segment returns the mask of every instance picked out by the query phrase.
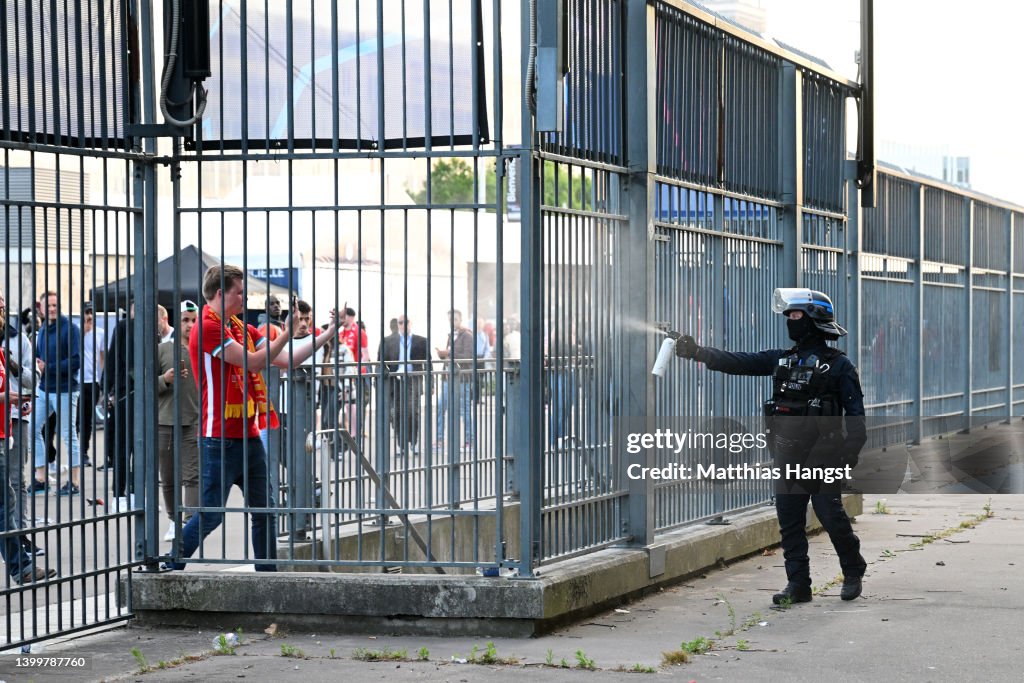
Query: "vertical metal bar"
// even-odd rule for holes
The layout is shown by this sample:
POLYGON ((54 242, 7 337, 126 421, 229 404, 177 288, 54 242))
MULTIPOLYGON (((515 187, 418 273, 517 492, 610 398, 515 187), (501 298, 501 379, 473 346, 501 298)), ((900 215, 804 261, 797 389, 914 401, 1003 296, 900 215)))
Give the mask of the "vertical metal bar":
POLYGON ((504 244, 505 224, 503 206, 506 158, 502 156, 504 135, 502 100, 503 96, 501 26, 501 0, 492 0, 492 46, 494 121, 493 134, 495 150, 498 155, 495 162, 495 203, 492 208, 495 214, 496 230, 496 319, 498 330, 496 354, 495 405, 499 413, 496 419, 495 446, 495 469, 493 481, 495 496, 495 560, 502 563, 506 560, 507 542, 505 527, 504 483, 506 478, 506 424, 510 417, 512 401, 506 394, 506 365, 509 361, 504 354, 504 338, 509 332, 505 324, 505 287, 504 244), (501 407, 508 407, 507 412, 501 413, 501 407))
POLYGON ((780 73, 779 131, 780 167, 778 171, 781 180, 780 199, 783 204, 781 226, 783 249, 782 286, 799 286, 801 282, 800 262, 802 234, 801 223, 803 151, 802 136, 801 109, 802 75, 791 63, 784 63, 780 73))
POLYGON ((859 365, 861 360, 862 325, 861 316, 861 300, 863 284, 861 277, 861 256, 866 214, 861 209, 858 201, 858 189, 856 183, 856 164, 848 160, 844 164, 847 193, 847 218, 843 262, 847 271, 842 281, 846 294, 846 303, 845 310, 842 314, 846 324, 848 333, 845 339, 847 355, 855 365, 859 365))
MULTIPOLYGON (((294 50, 294 25, 293 2, 285 2, 285 27, 286 97, 285 105, 287 113, 287 151, 292 154, 295 150, 295 118, 294 77, 295 73, 294 50)), ((268 33, 267 38, 268 44, 272 34, 268 33)), ((378 44, 378 50, 382 49, 382 45, 378 44)))
MULTIPOLYGON (((725 201, 723 195, 715 194, 710 199, 713 203, 713 216, 715 235, 710 237, 711 247, 711 272, 710 327, 712 331, 711 345, 721 347, 726 343, 725 334, 727 322, 725 299, 727 293, 726 276, 726 253, 731 250, 724 235, 724 217, 725 201)), ((724 417, 726 408, 725 381, 720 379, 711 383, 711 414, 718 418, 724 417)), ((724 486, 723 482, 715 481, 712 486, 712 513, 720 515, 725 511, 724 486)))
MULTIPOLYGON (((159 519, 158 508, 155 440, 156 405, 146 394, 146 385, 141 378, 146 377, 147 369, 155 367, 155 343, 152 336, 139 333, 137 327, 134 341, 135 347, 135 366, 133 370, 141 385, 134 395, 134 414, 143 418, 142 429, 132 429, 133 451, 134 491, 152 493, 152 499, 144 494, 145 517, 135 516, 136 559, 145 559, 149 570, 155 569, 158 552, 157 524, 159 519)), ((142 216, 135 215, 135 269, 141 285, 138 290, 144 330, 155 330, 156 240, 156 226, 158 218, 156 174, 153 164, 135 162, 135 206, 142 206, 142 216)), ((154 79, 154 61, 153 46, 151 40, 142 40, 142 92, 149 94, 143 101, 135 100, 134 121, 155 122, 154 79)), ((152 36, 153 26, 151 0, 141 0, 139 34, 152 36)), ((143 151, 153 155, 156 150, 156 139, 146 138, 142 143, 143 151)), ((132 497, 126 492, 129 502, 132 497)))
POLYGON ((925 195, 923 183, 914 184, 912 209, 914 209, 910 223, 914 229, 912 251, 916 259, 911 267, 914 281, 913 326, 910 348, 918 350, 914 355, 913 395, 914 407, 914 423, 911 443, 920 444, 924 435, 923 417, 925 412, 924 405, 925 392, 924 388, 925 364, 924 333, 923 329, 925 316, 924 282, 925 242, 925 195))
MULTIPOLYGON (((647 285, 647 274, 654 271, 655 256, 648 227, 653 219, 656 161, 656 42, 650 39, 655 31, 655 10, 643 0, 627 0, 625 18, 624 78, 627 90, 646 95, 626 98, 625 111, 626 166, 632 171, 623 188, 629 223, 623 227, 623 257, 618 266, 620 281, 617 310, 626 318, 646 322, 654 308, 654 290, 647 285)), ((621 378, 620 414, 624 416, 654 415, 655 405, 654 385, 650 381, 649 368, 653 366, 656 345, 661 341, 643 325, 628 325, 621 330, 624 349, 643 349, 644 353, 627 353, 619 355, 621 367, 616 374, 621 378)), ((630 463, 622 461, 617 477, 627 485, 628 497, 624 512, 625 533, 633 545, 646 546, 653 541, 655 529, 655 503, 653 481, 628 479, 625 469, 630 463)), ((648 451, 646 466, 653 466, 654 451, 648 451)))
POLYGON ((964 394, 964 427, 969 433, 973 408, 973 379, 972 375, 974 352, 973 302, 974 254, 974 200, 961 196, 961 220, 963 240, 965 288, 964 293, 964 305, 962 313, 963 330, 967 331, 963 380, 964 394))
MULTIPOLYGON (((520 552, 519 571, 522 576, 530 577, 541 556, 541 454, 543 450, 543 398, 541 389, 543 358, 543 307, 536 304, 541 300, 542 261, 540 249, 541 216, 540 212, 541 192, 540 165, 534 157, 535 141, 533 115, 524 100, 521 110, 521 131, 523 148, 520 155, 521 201, 522 210, 520 303, 522 326, 522 369, 525 427, 518 434, 517 478, 520 484, 520 552)), ((521 54, 529 56, 531 48, 529 40, 530 31, 528 27, 521 32, 521 54)), ((525 19, 531 15, 531 0, 521 0, 521 16, 525 19)), ((522 62, 522 83, 526 83, 527 59, 522 62)))
POLYGON ((1006 325, 1005 336, 1007 349, 1006 354, 1006 379, 1007 393, 1006 397, 1007 415, 1007 423, 1011 422, 1011 417, 1013 413, 1013 363, 1014 357, 1013 350, 1015 339, 1013 332, 1014 313, 1014 215, 1011 210, 1006 209, 1005 227, 1006 231, 1006 273, 1007 277, 1006 292, 1007 301, 1005 313, 1006 325))

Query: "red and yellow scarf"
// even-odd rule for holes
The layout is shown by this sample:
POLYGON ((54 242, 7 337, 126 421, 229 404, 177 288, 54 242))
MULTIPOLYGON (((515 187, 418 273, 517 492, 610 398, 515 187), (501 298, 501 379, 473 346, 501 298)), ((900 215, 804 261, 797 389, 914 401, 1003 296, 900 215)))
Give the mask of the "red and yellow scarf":
MULTIPOLYGON (((245 419, 249 419, 258 415, 258 429, 275 429, 279 427, 279 421, 275 410, 268 397, 266 384, 260 372, 251 371, 244 373, 242 367, 226 363, 228 379, 223 414, 223 419, 237 419, 243 417, 242 406, 246 401, 245 419), (246 395, 243 396, 240 387, 246 386, 246 395), (247 373, 247 378, 242 377, 247 373)), ((249 352, 255 352, 255 343, 246 326, 237 316, 232 316, 225 328, 225 336, 245 344, 249 352)), ((208 314, 211 319, 220 322, 221 318, 213 309, 208 307, 208 314)))

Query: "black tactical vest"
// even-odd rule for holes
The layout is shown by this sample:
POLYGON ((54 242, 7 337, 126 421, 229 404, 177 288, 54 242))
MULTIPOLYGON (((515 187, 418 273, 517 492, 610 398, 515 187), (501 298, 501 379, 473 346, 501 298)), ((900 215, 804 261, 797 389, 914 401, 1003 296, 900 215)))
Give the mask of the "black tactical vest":
POLYGON ((769 417, 829 417, 842 415, 838 376, 829 372, 835 360, 844 354, 840 350, 829 347, 819 356, 812 354, 801 362, 795 347, 781 357, 773 373, 773 391, 771 400, 765 403, 765 415, 769 417))

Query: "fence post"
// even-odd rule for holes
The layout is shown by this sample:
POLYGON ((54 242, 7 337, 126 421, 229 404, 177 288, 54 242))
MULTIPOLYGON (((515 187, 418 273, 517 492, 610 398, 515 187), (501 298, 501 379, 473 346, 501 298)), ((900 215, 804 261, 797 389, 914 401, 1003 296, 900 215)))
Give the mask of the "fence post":
POLYGON ((916 231, 916 261, 914 277, 915 297, 914 335, 911 341, 911 348, 919 350, 914 355, 915 368, 914 381, 914 423, 912 444, 919 445, 924 436, 923 418, 924 412, 924 393, 925 350, 922 345, 924 337, 923 333, 924 315, 924 279, 925 243, 924 218, 925 194, 923 184, 918 184, 915 221, 916 231))
POLYGON ((1006 209, 1007 251, 1007 264, 1006 268, 1007 276, 1007 301, 1005 318, 1007 322, 1006 330, 1007 352, 1006 376, 1007 380, 1007 423, 1012 422, 1013 406, 1013 349, 1014 339, 1013 312, 1014 308, 1013 304, 1014 242, 1014 214, 1010 209, 1006 209))
MULTIPOLYGON (((134 219, 135 261, 138 308, 135 324, 133 370, 135 374, 134 413, 136 421, 141 416, 141 429, 132 428, 131 469, 133 475, 130 490, 124 491, 131 508, 132 491, 140 498, 144 514, 135 517, 136 559, 145 559, 148 571, 157 570, 159 550, 159 502, 157 452, 157 405, 150 392, 151 385, 143 379, 156 367, 156 338, 141 331, 156 331, 156 279, 157 245, 156 230, 158 217, 156 169, 153 163, 136 161, 133 166, 134 199, 136 206, 142 206, 142 216, 134 219)), ((154 54, 152 40, 142 39, 141 86, 147 97, 134 98, 131 115, 134 123, 156 123, 156 103, 154 94, 154 54)), ((153 36, 152 4, 147 1, 135 6, 139 11, 139 31, 142 36, 153 36)), ((153 156, 157 151, 155 139, 150 137, 141 140, 142 151, 153 156)), ((178 187, 175 166, 173 182, 178 187)), ((137 137, 135 144, 137 149, 140 141, 137 137)))
POLYGON ((793 64, 784 62, 780 71, 779 136, 780 164, 779 175, 781 186, 780 198, 783 204, 780 221, 783 240, 783 250, 782 281, 776 286, 799 287, 802 279, 799 263, 801 252, 802 234, 800 223, 800 209, 802 205, 802 165, 803 151, 801 106, 802 76, 793 64))
POLYGON ((963 329, 967 331, 966 340, 964 371, 964 433, 970 433, 973 401, 972 365, 974 346, 973 317, 973 253, 974 241, 973 200, 964 196, 962 203, 962 210, 965 269, 965 285, 963 315, 963 329))
POLYGON ((521 379, 522 429, 516 432, 516 473, 520 494, 520 544, 518 569, 520 576, 531 577, 542 556, 541 547, 542 468, 544 427, 543 384, 543 265, 542 256, 543 228, 540 209, 541 171, 534 157, 538 143, 534 131, 534 121, 529 101, 532 96, 532 84, 527 80, 531 51, 531 0, 521 0, 521 67, 521 77, 524 93, 521 103, 521 147, 519 160, 521 204, 520 242, 521 246, 520 310, 521 324, 521 379))
MULTIPOLYGON (((623 190, 629 223, 621 240, 623 255, 618 267, 620 279, 618 310, 623 319, 649 322, 654 311, 654 291, 648 282, 647 273, 654 273, 653 236, 653 198, 656 163, 653 152, 656 130, 654 122, 655 74, 654 8, 644 0, 629 0, 626 7, 626 26, 623 33, 627 38, 624 56, 624 89, 639 95, 626 98, 626 164, 630 171, 623 190)), ((639 353, 625 352, 621 354, 622 399, 620 405, 621 417, 652 416, 655 410, 653 378, 650 373, 660 341, 647 325, 627 325, 622 327, 622 349, 644 349, 639 353)), ((655 527, 653 482, 648 479, 630 479, 624 475, 628 458, 621 458, 619 475, 626 485, 628 496, 623 518, 624 530, 632 545, 647 546, 653 541, 655 527)), ((647 451, 649 461, 641 464, 654 466, 654 451, 647 451)))

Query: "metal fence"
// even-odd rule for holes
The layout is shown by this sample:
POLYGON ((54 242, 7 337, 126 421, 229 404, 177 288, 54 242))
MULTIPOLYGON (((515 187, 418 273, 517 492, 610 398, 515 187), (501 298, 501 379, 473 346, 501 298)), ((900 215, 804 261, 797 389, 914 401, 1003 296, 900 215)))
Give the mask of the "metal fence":
MULTIPOLYGON (((213 569, 244 567, 335 571, 532 573, 538 566, 613 545, 647 545, 664 530, 721 517, 771 500, 767 482, 638 482, 626 476, 629 459, 614 446, 619 418, 684 416, 717 419, 756 414, 768 388, 763 379, 714 375, 698 364, 675 362, 660 381, 649 375, 664 330, 691 332, 700 343, 734 350, 784 347, 783 328, 767 303, 774 286, 805 286, 829 292, 849 333, 843 350, 860 366, 869 414, 890 418, 871 443, 906 443, 948 430, 950 417, 995 419, 1024 414, 1024 370, 1013 325, 1024 315, 1024 208, 886 168, 878 172, 875 209, 859 210, 852 163, 845 158, 846 102, 860 90, 815 61, 678 0, 569 0, 559 17, 547 3, 358 1, 350 4, 223 2, 209 29, 212 77, 190 93, 206 110, 200 123, 169 137, 156 110, 179 105, 190 91, 160 94, 152 5, 143 1, 6 5, 0 38, 3 59, 0 208, 7 258, 3 284, 9 318, 53 289, 59 312, 78 316, 91 301, 98 321, 123 318, 102 342, 96 335, 29 352, 51 365, 107 351, 107 371, 91 375, 97 420, 75 432, 75 402, 55 400, 59 461, 74 466, 78 435, 91 434, 93 466, 54 472, 49 493, 77 476, 79 494, 22 496, 34 464, 45 464, 47 395, 22 390, 32 411, 13 420, 7 453, 6 545, 34 542, 44 553, 7 561, 6 644, 15 645, 127 618, 132 608, 114 600, 115 584, 137 566, 154 572, 166 561, 213 569), (235 371, 212 364, 223 350, 205 348, 203 277, 209 266, 241 267, 243 318, 257 333, 239 377, 264 379, 280 425, 244 441, 229 460, 227 439, 191 441, 202 425, 185 400, 194 387, 223 387, 235 371), (186 312, 199 317, 195 365, 179 331, 160 349, 158 303, 178 330, 186 312), (188 518, 223 521, 188 558, 181 543, 188 518), (257 352, 286 330, 296 336, 272 363, 257 352), (201 493, 212 478, 240 483, 227 495, 201 493), (59 573, 19 583, 24 567, 59 573), (344 312, 344 330, 329 331, 332 310, 344 312), (514 68, 533 80, 523 94, 514 68), (108 469, 96 469, 102 443, 108 469)), ((2 351, 10 359, 22 339, 8 335, 2 351)), ((208 389, 207 401, 224 403, 227 389, 208 389)), ((694 450, 688 465, 719 456, 694 450)))
POLYGON ((0 443, 0 535, 5 569, 0 587, 3 596, 1 644, 30 644, 52 636, 120 622, 132 614, 117 598, 118 585, 141 562, 142 507, 127 498, 130 471, 120 466, 97 469, 127 453, 132 439, 145 439, 144 431, 121 431, 122 440, 115 445, 112 435, 124 427, 108 414, 104 366, 124 365, 130 351, 122 344, 107 347, 121 322, 114 307, 109 315, 92 290, 136 271, 141 250, 143 198, 139 162, 146 163, 146 153, 126 140, 125 124, 139 114, 139 103, 128 96, 128 9, 123 2, 43 3, 7 2, 0 10, 0 121, 0 240, 4 248, 0 293, 3 297, 4 435, 0 443))

